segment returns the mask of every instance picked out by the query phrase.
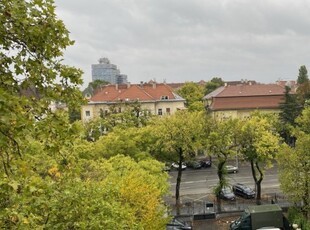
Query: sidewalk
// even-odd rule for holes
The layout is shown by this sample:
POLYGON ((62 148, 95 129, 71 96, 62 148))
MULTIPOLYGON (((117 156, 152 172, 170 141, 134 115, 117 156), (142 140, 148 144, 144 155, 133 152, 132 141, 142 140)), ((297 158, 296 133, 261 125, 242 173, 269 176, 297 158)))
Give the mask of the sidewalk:
MULTIPOLYGON (((198 230, 202 229, 215 230, 229 229, 229 225, 240 216, 243 211, 247 206, 251 205, 255 205, 255 200, 245 199, 239 198, 235 201, 222 201, 221 212, 217 211, 215 198, 213 194, 196 194, 192 195, 180 196, 181 204, 179 215, 177 215, 175 204, 175 198, 172 196, 166 197, 165 201, 167 205, 169 205, 170 209, 169 211, 172 216, 175 216, 179 219, 193 226, 193 229, 198 230)), ((263 203, 269 203, 273 197, 272 195, 264 194, 263 203)), ((281 207, 288 207, 289 203, 284 200, 278 200, 281 207)))

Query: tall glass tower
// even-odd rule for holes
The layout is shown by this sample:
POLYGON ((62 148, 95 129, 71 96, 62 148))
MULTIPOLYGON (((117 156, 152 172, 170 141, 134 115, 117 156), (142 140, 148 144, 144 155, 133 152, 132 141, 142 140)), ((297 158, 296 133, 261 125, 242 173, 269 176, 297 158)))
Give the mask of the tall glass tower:
POLYGON ((100 58, 99 60, 99 64, 92 64, 92 81, 97 80, 103 80, 111 83, 112 84, 126 84, 127 82, 127 75, 121 74, 119 69, 117 69, 117 66, 113 64, 111 64, 108 58, 100 58))

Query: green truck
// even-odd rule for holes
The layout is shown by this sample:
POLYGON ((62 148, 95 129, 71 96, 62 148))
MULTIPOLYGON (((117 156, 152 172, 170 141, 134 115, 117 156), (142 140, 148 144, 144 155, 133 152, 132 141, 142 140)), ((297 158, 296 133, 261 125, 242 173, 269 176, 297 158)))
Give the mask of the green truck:
POLYGON ((257 230, 257 229, 270 227, 272 228, 290 230, 290 226, 287 220, 284 216, 281 208, 276 204, 268 204, 266 205, 248 206, 245 210, 241 217, 234 221, 230 226, 230 230, 257 230))

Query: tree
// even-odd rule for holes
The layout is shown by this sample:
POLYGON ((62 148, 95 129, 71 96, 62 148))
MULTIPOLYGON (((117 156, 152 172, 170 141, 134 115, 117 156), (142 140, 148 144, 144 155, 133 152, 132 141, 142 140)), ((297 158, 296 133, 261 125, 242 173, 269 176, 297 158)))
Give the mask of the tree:
POLYGON ((83 101, 79 86, 82 82, 81 77, 82 71, 62 64, 63 49, 74 43, 69 39, 69 34, 61 20, 56 17, 53 1, 31 0, 27 1, 3 0, 0 4, 0 140, 1 181, 0 186, 0 227, 7 229, 124 229, 132 228, 143 229, 163 229, 168 219, 164 217, 165 213, 162 197, 168 192, 167 174, 162 172, 162 163, 149 159, 137 162, 129 157, 117 156, 106 160, 98 157, 93 161, 94 143, 85 141, 82 122, 69 122, 69 114, 63 110, 52 111, 49 107, 51 102, 65 102, 71 110, 77 108, 83 101))
POLYGON ((137 128, 135 127, 129 127, 125 129, 123 128, 116 128, 105 136, 102 137, 94 143, 94 151, 98 158, 109 158, 121 154, 127 156, 129 156, 134 159, 138 161, 149 158, 151 158, 151 147, 156 141, 156 135, 153 134, 154 130, 148 127, 137 128))
POLYGON ((83 91, 83 95, 86 95, 88 92, 90 95, 94 95, 98 90, 100 90, 101 87, 105 85, 110 84, 110 83, 104 80, 97 79, 95 80, 91 82, 90 81, 88 85, 83 91))
POLYGON ((224 80, 223 82, 222 78, 218 77, 214 77, 209 81, 207 82, 205 86, 205 90, 204 94, 206 95, 212 92, 221 86, 225 85, 224 84, 224 80))
POLYGON ((299 70, 299 74, 297 80, 298 85, 297 92, 297 96, 298 102, 301 106, 303 109, 305 101, 310 99, 310 84, 307 71, 306 66, 302 65, 299 70))
POLYGON ((296 125, 295 120, 299 115, 301 112, 301 107, 297 100, 297 95, 291 93, 291 88, 287 86, 285 88, 285 97, 284 101, 281 105, 280 103, 280 108, 281 112, 279 114, 279 118, 282 125, 281 126, 280 134, 284 139, 286 143, 293 146, 295 141, 295 139, 292 135, 291 130, 296 125))
POLYGON ((239 121, 236 119, 229 119, 225 120, 213 120, 210 128, 211 130, 208 136, 207 143, 207 148, 209 152, 216 156, 218 160, 217 169, 217 173, 219 180, 219 184, 215 189, 215 193, 217 198, 218 208, 221 208, 220 196, 220 192, 222 188, 228 186, 228 183, 226 177, 227 172, 225 170, 225 165, 229 157, 236 155, 237 145, 237 141, 236 143, 237 137, 238 129, 237 129, 239 121))
POLYGON ((190 111, 200 111, 204 110, 204 106, 202 101, 203 95, 204 97, 203 87, 200 85, 196 83, 192 82, 186 82, 177 92, 179 95, 185 99, 186 99, 186 104, 187 106, 190 111))
POLYGON ((296 204, 301 204, 301 211, 303 215, 307 218, 309 218, 310 212, 310 156, 310 148, 309 150, 310 142, 310 107, 306 106, 306 107, 302 112, 300 116, 296 120, 296 126, 293 131, 293 133, 296 137, 297 141, 295 147, 284 146, 281 150, 277 158, 279 165, 279 178, 283 192, 288 195, 289 199, 296 204))
POLYGON ((283 147, 278 154, 277 159, 279 166, 279 176, 280 186, 283 192, 288 195, 289 199, 295 204, 301 204, 301 209, 306 218, 310 212, 310 160, 310 135, 300 132, 296 135, 297 137, 296 145, 294 148, 287 146, 283 147))
POLYGON ((81 77, 82 71, 72 67, 61 64, 63 50, 74 42, 69 39, 69 33, 61 20, 57 19, 54 9, 55 9, 51 1, 32 1, 2 0, 0 4, 0 57, 1 61, 0 70, 0 101, 1 112, 0 131, 1 155, 7 155, 12 159, 16 157, 22 157, 22 144, 25 140, 26 134, 33 128, 36 121, 41 119, 49 109, 50 103, 60 101, 66 103, 70 108, 74 108, 81 104, 82 100, 82 96, 78 88, 82 81, 81 77))
POLYGON ((275 132, 275 128, 271 125, 276 121, 276 117, 272 115, 266 114, 262 114, 258 112, 254 112, 249 118, 243 121, 244 123, 241 128, 238 142, 240 146, 239 150, 242 155, 246 160, 250 162, 252 175, 256 186, 256 200, 257 204, 261 204, 261 184, 264 178, 264 170, 268 168, 272 167, 272 161, 275 157, 276 153, 278 152, 280 140, 278 136, 275 132))
POLYGON ((307 69, 305 65, 301 65, 303 66, 300 66, 299 70, 299 74, 297 78, 297 83, 300 85, 308 82, 309 80, 307 69))
POLYGON ((124 103, 116 104, 110 107, 109 112, 105 113, 102 110, 100 117, 96 119, 93 119, 85 124, 86 134, 86 138, 90 141, 94 141, 98 140, 100 136, 104 136, 116 128, 120 128, 125 129, 133 127, 142 127, 146 126, 153 115, 147 110, 141 109, 141 103, 137 102, 124 103), (119 113, 119 108, 124 109, 119 113))
POLYGON ((187 160, 195 156, 197 150, 200 149, 201 145, 204 135, 203 131, 205 127, 205 116, 203 112, 198 112, 178 111, 177 113, 171 116, 163 117, 156 119, 151 127, 153 127, 154 133, 158 138, 158 142, 153 146, 161 153, 168 153, 177 163, 179 165, 176 186, 175 196, 176 200, 177 212, 179 212, 180 202, 180 187, 182 175, 182 164, 187 160))

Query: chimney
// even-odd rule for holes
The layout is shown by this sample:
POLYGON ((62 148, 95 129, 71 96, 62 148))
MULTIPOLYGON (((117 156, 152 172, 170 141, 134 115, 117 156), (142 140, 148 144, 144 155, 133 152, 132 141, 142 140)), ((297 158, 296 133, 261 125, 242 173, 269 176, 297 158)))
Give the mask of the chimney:
POLYGON ((127 82, 127 89, 130 88, 131 85, 130 82, 127 82))
POLYGON ((156 87, 156 82, 154 80, 152 84, 154 90, 156 87))
POLYGON ((140 87, 143 88, 143 81, 140 81, 140 87))
POLYGON ((115 87, 117 91, 118 89, 118 84, 115 84, 115 87))

